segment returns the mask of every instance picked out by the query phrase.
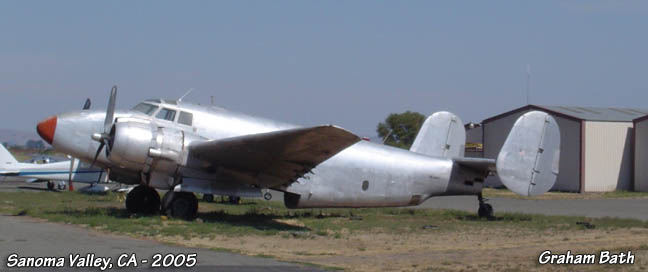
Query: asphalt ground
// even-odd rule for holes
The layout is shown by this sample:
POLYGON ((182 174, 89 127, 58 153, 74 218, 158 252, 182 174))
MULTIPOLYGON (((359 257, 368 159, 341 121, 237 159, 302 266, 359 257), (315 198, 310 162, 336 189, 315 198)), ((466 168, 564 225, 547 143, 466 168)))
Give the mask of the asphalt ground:
MULTIPOLYGON (((84 256, 88 253, 93 253, 100 257, 112 257, 113 269, 119 271, 146 270, 150 269, 153 255, 158 253, 164 256, 169 253, 178 254, 197 253, 197 265, 192 268, 154 268, 158 271, 300 271, 323 271, 316 268, 290 263, 281 262, 268 258, 254 257, 231 253, 215 251, 204 249, 188 248, 163 244, 154 241, 137 239, 128 237, 105 234, 75 226, 56 223, 50 223, 43 220, 20 216, 0 215, 0 271, 52 271, 52 268, 32 269, 7 268, 8 256, 15 253, 22 257, 64 257, 66 268, 56 270, 63 271, 102 271, 97 268, 80 268, 68 269, 70 254, 80 254, 84 256), (137 268, 132 267, 117 269, 117 260, 120 255, 125 253, 130 255, 134 253, 140 262, 137 268), (141 259, 148 259, 148 264, 141 263, 141 259)), ((45 184, 28 184, 17 182, 0 183, 0 191, 15 191, 24 190, 45 191, 45 184)))

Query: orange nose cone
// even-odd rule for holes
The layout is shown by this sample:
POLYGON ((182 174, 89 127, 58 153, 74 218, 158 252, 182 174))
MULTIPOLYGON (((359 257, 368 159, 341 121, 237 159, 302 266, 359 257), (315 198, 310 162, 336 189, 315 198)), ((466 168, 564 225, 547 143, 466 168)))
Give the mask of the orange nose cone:
POLYGON ((57 118, 56 116, 52 116, 38 123, 37 127, 37 131, 41 138, 43 139, 50 144, 52 144, 54 138, 55 130, 56 130, 57 118))

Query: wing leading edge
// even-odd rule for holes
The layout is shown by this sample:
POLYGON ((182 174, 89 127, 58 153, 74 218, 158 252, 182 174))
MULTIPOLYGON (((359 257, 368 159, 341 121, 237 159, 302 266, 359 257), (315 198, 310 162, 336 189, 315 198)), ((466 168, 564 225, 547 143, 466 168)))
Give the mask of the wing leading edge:
POLYGON ((190 155, 194 158, 207 163, 209 167, 240 177, 245 182, 264 187, 272 187, 290 184, 310 171, 314 167, 360 140, 358 136, 343 129, 332 125, 325 125, 315 127, 291 129, 266 133, 254 134, 197 143, 189 147, 190 155))

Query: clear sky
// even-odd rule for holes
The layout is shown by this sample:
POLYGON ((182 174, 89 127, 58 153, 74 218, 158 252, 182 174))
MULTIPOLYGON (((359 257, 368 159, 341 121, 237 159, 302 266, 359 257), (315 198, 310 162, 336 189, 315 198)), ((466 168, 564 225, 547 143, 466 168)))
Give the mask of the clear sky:
POLYGON ((334 123, 364 136, 375 136, 375 126, 390 113, 411 110, 427 114, 440 110, 449 110, 459 115, 464 122, 480 120, 525 104, 527 64, 531 67, 531 104, 609 106, 648 108, 648 1, 585 1, 162 1, 0 1, 0 127, 33 130, 37 122, 51 114, 80 109, 86 97, 92 98, 94 109, 105 109, 110 86, 119 85, 118 107, 128 108, 145 98, 177 98, 190 88, 196 88, 185 100, 208 104, 212 95, 216 104, 229 109, 305 125, 334 123))

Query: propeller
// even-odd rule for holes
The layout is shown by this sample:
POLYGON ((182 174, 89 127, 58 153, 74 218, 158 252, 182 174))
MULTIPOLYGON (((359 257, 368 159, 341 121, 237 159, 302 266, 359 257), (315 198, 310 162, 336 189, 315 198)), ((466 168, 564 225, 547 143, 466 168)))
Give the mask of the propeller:
POLYGON ((100 144, 95 154, 91 167, 94 165, 99 155, 104 147, 109 146, 105 149, 106 157, 109 157, 111 148, 112 148, 111 130, 113 123, 115 107, 115 103, 117 91, 117 87, 116 85, 112 87, 108 105, 104 122, 104 129, 102 133, 95 133, 92 135, 92 139, 100 143, 100 144))
POLYGON ((83 109, 83 110, 87 110, 90 109, 91 105, 91 101, 90 98, 87 98, 84 104, 83 109))

